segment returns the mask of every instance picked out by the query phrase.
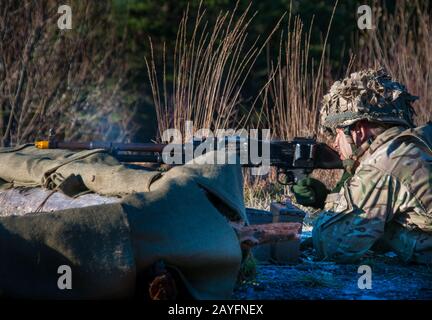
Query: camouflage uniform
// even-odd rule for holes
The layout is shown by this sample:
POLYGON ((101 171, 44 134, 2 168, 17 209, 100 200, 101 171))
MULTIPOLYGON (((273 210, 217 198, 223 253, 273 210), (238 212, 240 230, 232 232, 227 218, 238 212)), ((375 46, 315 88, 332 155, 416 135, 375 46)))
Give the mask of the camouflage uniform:
MULTIPOLYGON (((406 126, 394 126, 379 134, 375 139, 366 142, 360 147, 356 149, 351 160, 356 163, 353 177, 345 182, 340 192, 328 195, 325 210, 315 222, 313 233, 314 246, 320 258, 335 260, 341 262, 352 262, 361 257, 376 243, 384 244, 395 252, 405 261, 413 261, 421 263, 432 263, 432 123, 416 129, 406 129, 406 126)), ((364 98, 375 99, 374 109, 375 117, 379 117, 380 107, 375 104, 383 96, 387 95, 386 84, 391 90, 398 89, 391 81, 383 84, 384 91, 375 90, 371 95, 368 91, 370 83, 377 79, 376 72, 367 71, 365 75, 352 74, 350 80, 361 80, 360 88, 364 84, 363 98, 355 98, 358 104, 353 103, 346 108, 357 119, 362 118, 358 109, 369 110, 364 98)), ((411 109, 405 110, 405 116, 400 110, 406 106, 400 101, 395 101, 401 105, 393 108, 388 104, 382 107, 390 109, 395 117, 400 117, 400 124, 409 123, 411 109)), ((324 107, 324 119, 332 112, 340 116, 339 120, 348 122, 349 118, 339 110, 330 110, 328 105, 324 107)), ((338 101, 333 97, 326 96, 328 102, 333 100, 331 108, 339 108, 344 105, 338 101)), ((396 99, 404 95, 412 102, 412 97, 405 92, 398 91, 390 96, 396 99)), ((330 129, 335 129, 329 123, 324 121, 324 126, 330 129)), ((362 119, 375 120, 368 118, 369 114, 362 119)), ((386 121, 394 123, 398 121, 386 121)))

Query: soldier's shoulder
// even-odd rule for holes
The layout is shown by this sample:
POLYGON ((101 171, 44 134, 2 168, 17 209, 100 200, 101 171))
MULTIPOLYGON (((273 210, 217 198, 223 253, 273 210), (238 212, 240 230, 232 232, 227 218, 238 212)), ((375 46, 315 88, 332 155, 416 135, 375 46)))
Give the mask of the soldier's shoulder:
MULTIPOLYGON (((419 130, 415 131, 407 131, 395 137, 375 150, 366 160, 364 164, 373 166, 381 171, 398 178, 403 182, 408 182, 418 178, 420 180, 429 177, 431 173, 432 155, 429 144, 431 136, 426 136, 419 134, 419 130)), ((430 125, 428 129, 432 128, 430 125)))

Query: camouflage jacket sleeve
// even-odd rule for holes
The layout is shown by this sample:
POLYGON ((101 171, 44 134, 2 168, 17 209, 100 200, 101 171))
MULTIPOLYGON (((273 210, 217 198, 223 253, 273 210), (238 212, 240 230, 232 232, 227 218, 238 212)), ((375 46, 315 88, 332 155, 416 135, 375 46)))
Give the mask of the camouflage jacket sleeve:
POLYGON ((320 258, 335 260, 339 262, 351 262, 360 258, 384 233, 385 224, 394 218, 394 212, 403 211, 403 207, 417 207, 417 200, 411 195, 403 184, 396 178, 372 166, 362 166, 350 180, 346 181, 339 193, 330 194, 327 199, 325 209, 316 221, 313 230, 313 238, 314 246, 320 258))

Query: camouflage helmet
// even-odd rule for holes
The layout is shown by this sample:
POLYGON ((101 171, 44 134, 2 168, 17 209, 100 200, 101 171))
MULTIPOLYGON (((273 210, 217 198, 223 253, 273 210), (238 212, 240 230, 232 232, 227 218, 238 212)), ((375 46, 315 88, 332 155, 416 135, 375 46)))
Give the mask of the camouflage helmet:
POLYGON ((332 86, 329 93, 323 97, 320 121, 321 129, 328 130, 334 133, 336 127, 345 127, 351 125, 357 121, 366 119, 373 122, 390 123, 413 127, 413 120, 414 110, 411 105, 418 97, 411 95, 402 84, 395 81, 382 69, 369 69, 353 73, 348 77, 340 81, 336 81, 332 86))

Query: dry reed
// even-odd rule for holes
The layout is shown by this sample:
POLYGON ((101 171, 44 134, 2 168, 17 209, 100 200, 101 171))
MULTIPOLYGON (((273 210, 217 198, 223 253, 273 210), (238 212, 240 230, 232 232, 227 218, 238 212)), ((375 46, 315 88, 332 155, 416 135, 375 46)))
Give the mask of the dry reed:
POLYGON ((184 133, 184 123, 188 120, 194 122, 194 130, 203 128, 212 130, 223 129, 235 129, 241 127, 246 121, 246 117, 240 114, 239 107, 242 100, 241 92, 247 78, 250 73, 255 62, 272 35, 278 28, 280 20, 266 39, 261 44, 258 36, 251 45, 247 44, 247 30, 256 13, 250 15, 250 5, 237 17, 237 5, 233 11, 220 12, 214 24, 210 25, 206 18, 205 10, 199 7, 197 16, 192 26, 192 32, 189 37, 189 13, 187 9, 180 23, 173 58, 173 83, 167 83, 167 66, 165 49, 163 55, 163 66, 162 77, 158 70, 151 42, 151 59, 146 59, 146 63, 156 109, 160 138, 164 130, 174 128, 184 133))
POLYGON ((373 13, 375 29, 362 32, 357 50, 356 68, 375 67, 385 67, 391 75, 407 86, 409 91, 421 98, 413 106, 417 112, 416 123, 420 125, 432 120, 432 74, 432 23, 430 13, 428 9, 430 5, 429 1, 415 1, 409 2, 397 0, 395 4, 395 11, 391 12, 378 1, 374 1, 373 13))

